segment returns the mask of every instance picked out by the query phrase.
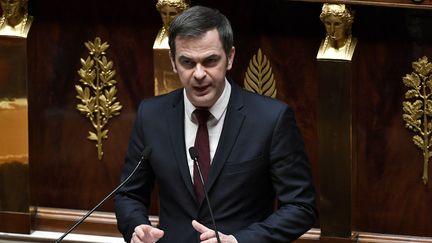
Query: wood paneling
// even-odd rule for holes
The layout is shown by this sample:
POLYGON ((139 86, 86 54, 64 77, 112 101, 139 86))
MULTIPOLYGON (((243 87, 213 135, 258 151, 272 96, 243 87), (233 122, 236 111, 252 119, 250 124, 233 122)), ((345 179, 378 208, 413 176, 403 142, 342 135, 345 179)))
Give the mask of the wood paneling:
MULTIPOLYGON (((152 49, 153 41, 162 23, 154 6, 155 1, 126 1, 120 5, 115 2, 103 1, 68 1, 42 0, 30 2, 30 10, 35 19, 29 35, 29 89, 30 167, 31 201, 33 206, 87 210, 91 208, 117 186, 132 124, 140 100, 153 95, 153 76, 152 49), (77 112, 74 86, 78 81, 79 58, 88 56, 83 42, 94 39, 97 35, 109 43, 108 58, 113 60, 117 75, 118 98, 124 107, 120 116, 113 119, 109 126, 109 138, 104 143, 104 158, 99 162, 94 144, 86 139, 87 133, 91 128, 88 120, 77 112)), ((427 187, 421 182, 422 163, 421 152, 412 144, 410 132, 405 129, 401 118, 404 89, 401 77, 411 71, 411 62, 424 55, 432 57, 431 11, 422 10, 355 5, 356 16, 352 31, 359 41, 356 51, 356 65, 353 69, 353 97, 358 119, 353 130, 357 135, 357 162, 354 166, 353 217, 354 231, 432 237, 431 207, 432 197, 431 183, 427 187)), ((308 154, 311 161, 315 183, 319 193, 318 145, 317 128, 317 89, 316 54, 325 32, 319 17, 322 3, 277 0, 253 2, 247 1, 201 1, 192 2, 218 8, 231 20, 235 34, 236 57, 233 70, 228 73, 241 85, 250 60, 260 47, 271 63, 277 83, 278 98, 290 104, 295 110, 298 124, 303 133, 308 154)), ((113 201, 101 206, 100 211, 113 212, 113 201)), ((157 206, 152 212, 157 214, 157 206)))
MULTIPOLYGON (((34 217, 34 224, 33 229, 36 230, 47 231, 62 232, 66 232, 87 213, 86 211, 65 209, 51 208, 37 207, 34 217)), ((93 212, 87 219, 71 232, 72 233, 92 234, 95 232, 100 235, 113 236, 121 236, 117 229, 116 219, 114 213, 98 212, 93 212)))
POLYGON ((3 211, 1 212, 0 213, 0 231, 5 232, 15 233, 28 234, 31 232, 32 228, 31 222, 32 218, 31 214, 27 212, 9 212, 3 211))
POLYGON ((19 232, 30 232, 29 195, 28 126, 27 89, 27 40, 22 38, 0 36, 0 223, 0 231, 19 232))
POLYGON ((429 202, 432 202, 432 184, 424 185, 421 179, 422 173, 422 154, 411 141, 412 133, 405 128, 402 118, 402 103, 406 89, 402 82, 402 77, 412 72, 411 63, 424 55, 432 57, 431 33, 429 29, 431 18, 431 11, 420 11, 397 9, 375 8, 362 8, 357 11, 356 32, 361 40, 358 50, 358 65, 356 73, 356 92, 354 98, 357 104, 357 126, 355 127, 358 138, 356 174, 357 179, 355 187, 354 214, 354 221, 360 231, 423 236, 432 236, 432 228, 431 219, 432 209, 429 202), (379 21, 371 19, 375 13, 381 16, 379 21))
MULTIPOLYGON (((130 1, 118 6, 106 1, 84 1, 62 2, 54 1, 34 1, 30 9, 36 20, 30 34, 29 59, 32 60, 29 68, 30 80, 29 86, 30 132, 30 160, 32 205, 39 206, 79 209, 90 209, 100 200, 119 184, 121 169, 135 112, 140 100, 153 95, 152 52, 152 44, 160 21, 152 1, 130 1), (93 129, 89 121, 77 111, 74 85, 78 83, 79 78, 77 72, 81 65, 79 59, 88 57, 88 52, 84 45, 86 41, 93 40, 98 36, 111 45, 107 52, 107 57, 114 62, 114 68, 117 72, 118 99, 123 106, 120 116, 112 118, 108 126, 108 139, 103 143, 104 156, 102 160, 98 160, 94 143, 86 139, 88 132, 93 129)), ((111 199, 99 209, 108 211, 113 211, 113 203, 111 199)))
MULTIPOLYGON (((320 179, 320 228, 322 237, 345 237, 347 241, 352 241, 351 237, 352 233, 352 189, 351 191, 352 177, 353 151, 355 146, 351 127, 353 118, 352 89, 352 66, 355 65, 351 61, 329 60, 321 60, 318 60, 318 90, 319 95, 318 114, 319 159, 320 179)), ((337 241, 331 238, 325 242, 337 241)))
POLYGON ((432 9, 432 2, 429 0, 331 0, 327 1, 319 0, 296 0, 299 1, 313 2, 324 3, 324 2, 331 3, 340 3, 354 5, 367 5, 385 7, 411 8, 416 9, 432 9))

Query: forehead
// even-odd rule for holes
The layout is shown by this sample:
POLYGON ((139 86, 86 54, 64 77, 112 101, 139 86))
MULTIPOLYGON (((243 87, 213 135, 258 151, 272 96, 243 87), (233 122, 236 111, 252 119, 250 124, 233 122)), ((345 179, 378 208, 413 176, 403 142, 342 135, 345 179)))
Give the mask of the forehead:
POLYGON ((202 35, 196 37, 188 36, 177 36, 175 40, 176 48, 176 54, 184 55, 193 54, 198 54, 219 53, 224 51, 219 35, 218 31, 215 29, 206 32, 202 35))
POLYGON ((324 20, 326 22, 338 23, 342 23, 344 22, 340 16, 329 15, 331 16, 327 16, 324 20))
POLYGON ((165 6, 161 8, 160 11, 166 13, 170 13, 175 12, 173 13, 178 13, 180 12, 179 9, 172 6, 165 6))

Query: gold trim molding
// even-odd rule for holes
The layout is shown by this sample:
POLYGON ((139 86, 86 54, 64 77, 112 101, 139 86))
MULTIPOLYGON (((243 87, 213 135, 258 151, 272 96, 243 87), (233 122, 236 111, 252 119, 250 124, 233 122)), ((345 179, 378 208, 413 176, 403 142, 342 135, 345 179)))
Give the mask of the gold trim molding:
POLYGON ((86 59, 80 58, 82 67, 78 72, 80 78, 79 82, 83 85, 74 85, 77 92, 76 98, 82 102, 75 107, 90 120, 95 132, 89 131, 88 139, 96 142, 97 151, 99 160, 101 160, 103 155, 102 144, 102 140, 108 138, 108 129, 105 129, 109 120, 115 116, 119 115, 123 105, 118 102, 116 97, 117 89, 115 85, 117 82, 113 79, 116 73, 113 69, 113 62, 108 60, 105 55, 109 45, 107 42, 102 43, 100 38, 96 37, 94 42, 89 41, 84 43, 90 54, 86 59))

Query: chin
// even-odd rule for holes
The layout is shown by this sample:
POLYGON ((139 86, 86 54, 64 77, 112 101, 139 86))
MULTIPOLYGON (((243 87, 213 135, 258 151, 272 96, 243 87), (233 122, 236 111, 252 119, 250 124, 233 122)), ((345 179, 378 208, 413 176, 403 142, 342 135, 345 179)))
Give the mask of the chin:
POLYGON ((207 103, 199 102, 193 105, 198 108, 209 108, 212 106, 207 103))
POLYGON ((198 107, 207 108, 211 107, 212 105, 212 101, 210 100, 204 99, 206 100, 199 99, 195 99, 194 106, 198 107))
POLYGON ((195 102, 191 102, 196 106, 201 107, 210 107, 212 105, 213 97, 212 95, 210 98, 209 94, 204 94, 206 95, 197 95, 193 97, 193 101, 195 102))

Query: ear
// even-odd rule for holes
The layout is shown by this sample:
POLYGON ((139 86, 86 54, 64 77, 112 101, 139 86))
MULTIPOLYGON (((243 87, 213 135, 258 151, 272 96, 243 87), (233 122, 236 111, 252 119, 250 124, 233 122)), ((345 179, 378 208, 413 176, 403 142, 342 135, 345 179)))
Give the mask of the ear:
POLYGON ((235 47, 233 46, 228 55, 227 60, 228 58, 227 63, 227 70, 230 70, 232 67, 234 59, 235 53, 235 47))
POLYGON ((171 55, 171 51, 169 51, 169 54, 171 63, 173 70, 174 73, 177 73, 177 69, 176 66, 174 58, 173 60, 173 55, 171 55))

